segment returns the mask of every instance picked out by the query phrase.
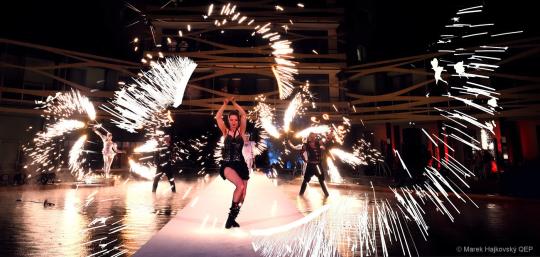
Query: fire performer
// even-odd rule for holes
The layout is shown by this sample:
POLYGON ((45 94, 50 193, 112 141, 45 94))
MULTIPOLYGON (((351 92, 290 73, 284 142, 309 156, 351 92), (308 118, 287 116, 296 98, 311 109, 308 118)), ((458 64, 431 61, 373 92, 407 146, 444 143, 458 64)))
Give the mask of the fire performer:
POLYGON ((247 184, 249 179, 249 171, 243 156, 242 151, 244 144, 243 134, 245 135, 247 120, 246 114, 242 107, 236 103, 235 98, 229 98, 224 100, 223 104, 217 113, 215 118, 224 138, 223 159, 221 164, 220 173, 221 177, 228 180, 235 185, 235 188, 228 218, 225 225, 227 229, 234 227, 239 227, 239 224, 235 221, 246 195, 247 184), (231 111, 228 115, 228 127, 223 120, 223 112, 230 100, 237 111, 231 111))
POLYGON ((321 142, 321 138, 320 140, 315 133, 311 132, 307 138, 307 142, 303 145, 302 150, 302 156, 307 164, 305 172, 299 195, 303 195, 308 184, 311 179, 311 177, 315 175, 318 179, 322 189, 326 197, 330 196, 329 195, 325 181, 324 183, 325 177, 322 167, 322 157, 323 153, 328 147, 328 146, 332 141, 332 133, 328 133, 326 142, 321 142))
POLYGON ((112 133, 108 132, 105 136, 97 130, 98 126, 94 126, 93 131, 102 139, 103 143, 103 147, 102 152, 104 164, 103 169, 103 171, 106 179, 110 177, 110 169, 113 162, 114 158, 117 153, 124 153, 124 151, 121 151, 117 149, 117 144, 112 141, 113 138, 112 133))

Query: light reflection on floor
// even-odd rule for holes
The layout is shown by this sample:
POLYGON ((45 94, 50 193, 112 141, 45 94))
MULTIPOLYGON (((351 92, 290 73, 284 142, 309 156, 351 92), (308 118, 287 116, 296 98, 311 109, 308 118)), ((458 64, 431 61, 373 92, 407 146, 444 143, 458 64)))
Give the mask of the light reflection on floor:
POLYGON ((198 190, 206 184, 208 180, 190 181, 177 180, 177 194, 171 194, 167 181, 162 181, 155 194, 151 193, 151 181, 130 181, 125 184, 119 183, 114 187, 86 188, 71 189, 65 186, 54 189, 52 185, 45 189, 23 187, 5 188, 0 189, 0 208, 4 210, 0 215, 0 256, 87 256, 105 249, 120 246, 128 251, 129 255, 134 252, 162 227, 195 196, 198 190), (95 218, 106 218, 106 226, 99 227, 100 223, 88 227, 95 218), (94 194, 95 199, 86 206, 88 196, 94 194), (44 200, 54 204, 54 206, 44 206, 44 200), (93 243, 91 241, 107 237, 93 243))
MULTIPOLYGON (((160 229, 180 210, 197 197, 197 192, 215 177, 191 181, 177 180, 177 193, 172 195, 168 183, 163 179, 156 194, 151 193, 151 181, 130 181, 125 184, 120 183, 114 187, 72 189, 67 187, 42 189, 19 187, 0 187, 0 256, 88 256, 115 245, 128 249, 127 257, 136 251, 160 229), (93 229, 88 227, 95 218, 107 218, 106 226, 93 229), (84 209, 88 197, 96 192, 94 200, 84 209), (44 207, 43 203, 44 199, 56 205, 44 207), (112 228, 118 228, 118 232, 110 234, 112 228), (20 198, 24 202, 16 202, 20 198), (106 240, 98 240, 106 236, 106 240)), ((525 200, 484 196, 473 198, 480 208, 476 208, 470 204, 459 206, 461 212, 453 223, 432 208, 426 208, 430 234, 426 244, 419 235, 417 245, 420 256, 454 256, 456 247, 461 245, 532 245, 538 249, 540 225, 535 218, 540 216, 540 203, 536 200, 525 200)), ((317 183, 311 183, 303 197, 298 196, 301 181, 297 179, 292 181, 282 179, 273 182, 296 204, 299 211, 306 214, 336 200, 340 196, 351 198, 360 206, 365 193, 372 194, 367 186, 329 186, 330 197, 326 199, 317 183)), ((392 199, 392 194, 384 190, 376 192, 379 199, 385 198, 392 199)), ((389 246, 390 255, 400 255, 399 249, 395 246, 389 246)), ((353 219, 359 210, 352 208, 345 215, 353 219)), ((351 256, 344 251, 342 256, 351 256)))
MULTIPOLYGON (((454 215, 455 219, 453 223, 439 212, 430 204, 425 205, 425 216, 429 229, 428 242, 424 240, 412 223, 410 227, 420 256, 466 256, 465 253, 456 252, 457 247, 469 246, 473 247, 482 246, 533 246, 534 251, 522 254, 522 256, 540 256, 540 222, 536 222, 540 214, 540 199, 527 199, 513 198, 501 196, 475 195, 469 195, 480 208, 477 208, 473 205, 454 202, 461 212, 454 215)), ((342 214, 351 219, 356 217, 359 213, 359 208, 354 208, 367 198, 363 197, 367 193, 370 198, 369 207, 373 206, 372 191, 368 185, 355 185, 329 186, 330 197, 325 198, 318 184, 311 182, 303 196, 298 196, 301 180, 297 178, 296 180, 282 180, 277 184, 289 197, 289 199, 296 201, 299 211, 304 214, 308 214, 325 204, 333 202, 339 197, 346 197, 356 202, 349 210, 342 214)), ((386 199, 394 202, 394 195, 385 187, 375 187, 375 192, 378 200, 386 199)), ((387 246, 391 256, 403 256, 398 244, 387 246)), ((341 256, 352 256, 346 249, 346 242, 342 242, 341 249, 341 256)), ((352 239, 354 236, 354 231, 343 231, 350 234, 352 239)))

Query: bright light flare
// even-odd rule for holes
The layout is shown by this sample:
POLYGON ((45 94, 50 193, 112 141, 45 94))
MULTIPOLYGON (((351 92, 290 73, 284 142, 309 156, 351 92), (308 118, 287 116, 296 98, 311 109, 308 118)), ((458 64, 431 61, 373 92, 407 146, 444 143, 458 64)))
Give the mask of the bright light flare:
POLYGON ((315 126, 309 127, 295 134, 297 135, 294 135, 298 138, 305 138, 311 133, 319 134, 323 134, 328 132, 330 131, 330 127, 327 125, 318 125, 320 126, 315 126))
POLYGON ((293 99, 291 101, 285 112, 284 117, 284 132, 288 132, 290 128, 290 124, 299 111, 302 106, 302 98, 300 93, 297 93, 293 99))
POLYGON ((81 170, 82 168, 82 162, 81 158, 80 158, 84 150, 83 148, 87 138, 87 135, 83 135, 76 141, 69 152, 69 168, 72 173, 77 173, 79 178, 81 178, 83 173, 81 170))
POLYGON ((154 152, 158 150, 158 141, 154 139, 151 139, 147 141, 142 145, 138 147, 136 147, 133 151, 136 153, 143 153, 154 152))
POLYGON ((156 166, 152 165, 142 165, 130 159, 129 161, 130 167, 130 171, 144 178, 149 180, 153 180, 155 175, 156 175, 156 166))

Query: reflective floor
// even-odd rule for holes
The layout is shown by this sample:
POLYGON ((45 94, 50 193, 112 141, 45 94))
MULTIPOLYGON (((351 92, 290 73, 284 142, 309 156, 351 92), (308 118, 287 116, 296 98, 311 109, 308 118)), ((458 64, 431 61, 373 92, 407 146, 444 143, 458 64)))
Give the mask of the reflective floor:
MULTIPOLYGON (((151 193, 151 181, 130 181, 111 187, 73 189, 67 186, 27 187, 0 187, 0 256, 112 256, 116 255, 128 256, 132 254, 158 231, 180 210, 196 196, 198 191, 214 178, 210 178, 193 180, 177 180, 177 194, 171 194, 167 181, 162 181, 156 194, 151 193), (44 204, 44 200, 55 205, 44 204)), ((479 208, 471 204, 456 204, 462 214, 456 214, 454 223, 429 204, 425 209, 427 222, 429 226, 429 236, 427 241, 410 225, 411 232, 414 238, 417 251, 419 256, 506 256, 511 255, 540 256, 540 223, 537 219, 540 215, 540 201, 494 196, 480 195, 472 197, 479 208), (516 254, 492 253, 466 253, 462 250, 466 247, 508 247, 523 247, 516 254)), ((300 180, 276 180, 275 182, 297 206, 302 213, 307 214, 327 203, 334 201, 339 196, 347 196, 362 202, 364 193, 371 193, 368 187, 355 185, 343 186, 330 186, 331 197, 324 198, 319 187, 314 182, 308 189, 304 197, 297 197, 300 180)), ((393 199, 391 192, 383 188, 375 192, 379 198, 393 199)), ((391 255, 401 255, 401 249, 396 244, 388 247, 391 255)), ((352 208, 342 215, 354 217, 358 210, 352 208)))
MULTIPOLYGON (((411 246, 411 256, 540 256, 540 199, 523 199, 492 195, 469 195, 479 208, 470 203, 453 202, 460 212, 455 214, 453 222, 446 216, 437 211, 433 204, 428 203, 424 206, 426 222, 429 227, 427 241, 422 237, 414 223, 408 223, 415 245, 411 246), (504 248, 515 247, 515 253, 495 252, 498 250, 492 247, 504 248), (482 247, 481 252, 477 253, 471 252, 478 248, 482 247)), ((363 193, 373 193, 368 186, 330 186, 330 198, 324 198, 322 191, 316 183, 311 182, 304 197, 298 197, 300 179, 292 181, 282 181, 279 187, 288 193, 290 199, 296 201, 300 211, 306 214, 323 205, 336 200, 336 196, 344 196, 359 203, 364 200, 363 193)), ((395 198, 391 191, 384 187, 375 187, 377 199, 387 199, 393 202, 395 198)), ((403 256, 401 248, 398 244, 388 245, 390 256, 403 256)), ((358 214, 359 209, 352 208, 342 215, 353 217, 358 214)), ((351 256, 349 252, 341 252, 346 256, 351 256)), ((501 251, 511 250, 513 249, 497 249, 501 251)))
POLYGON ((172 194, 166 181, 161 182, 156 193, 151 193, 151 181, 129 181, 125 184, 121 183, 113 187, 85 188, 71 189, 68 185, 55 189, 53 185, 39 188, 18 187, 0 188, 0 252, 0 256, 99 256, 111 256, 125 251, 124 257, 132 254, 158 231, 181 209, 189 202, 197 191, 209 181, 200 179, 191 181, 176 180, 177 194, 172 194), (44 200, 55 205, 44 204, 44 200))

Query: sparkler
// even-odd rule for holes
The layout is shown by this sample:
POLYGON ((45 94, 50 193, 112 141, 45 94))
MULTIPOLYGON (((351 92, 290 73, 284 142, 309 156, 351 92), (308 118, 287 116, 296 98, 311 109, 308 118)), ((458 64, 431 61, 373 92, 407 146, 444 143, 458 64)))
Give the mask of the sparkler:
MULTIPOLYGON (((378 254, 376 235, 380 241, 383 256, 388 256, 385 243, 394 241, 400 243, 404 255, 411 255, 411 248, 406 233, 406 219, 414 223, 419 229, 423 237, 427 237, 428 227, 423 217, 425 202, 431 201, 439 211, 453 220, 452 209, 459 213, 459 211, 451 201, 447 190, 454 192, 458 200, 466 201, 458 194, 464 192, 449 178, 444 176, 431 167, 426 167, 423 174, 429 179, 426 183, 407 188, 392 189, 399 204, 394 210, 387 201, 375 201, 376 205, 371 212, 366 209, 359 218, 358 224, 348 226, 359 231, 351 248, 354 252, 360 249, 361 255, 378 254)), ((326 208, 312 217, 290 226, 272 230, 252 232, 255 237, 254 246, 255 250, 266 256, 297 255, 332 256, 337 252, 335 235, 341 232, 342 227, 337 231, 323 231, 328 214, 340 208, 326 208)), ((442 81, 446 84, 452 84, 451 77, 466 79, 467 87, 450 87, 449 90, 460 90, 457 92, 488 98, 487 107, 470 99, 450 94, 444 95, 450 99, 457 100, 482 112, 493 115, 497 106, 497 99, 495 90, 486 89, 486 85, 469 81, 475 79, 485 79, 490 77, 469 72, 473 70, 494 71, 498 66, 491 64, 479 63, 479 61, 501 60, 497 57, 474 55, 466 55, 470 59, 449 63, 456 73, 451 76, 448 81, 443 79, 442 72, 449 72, 439 65, 439 60, 435 58, 431 63, 436 82, 442 81), (466 60, 477 61, 473 63, 466 60)), ((270 23, 255 27, 256 33, 271 41, 276 64, 272 70, 278 82, 280 98, 284 99, 293 92, 292 80, 297 71, 289 57, 293 52, 289 41, 279 41, 278 34, 270 31, 270 23)), ((470 115, 456 110, 447 111, 440 109, 436 109, 450 121, 466 128, 467 126, 459 121, 493 132, 494 123, 492 121, 482 122, 470 115)), ((257 111, 259 115, 258 124, 273 137, 280 138, 279 129, 274 125, 272 108, 264 103, 259 103, 257 111)), ((328 125, 309 127, 296 134, 299 137, 305 137, 311 132, 320 134, 327 133, 332 127, 337 135, 336 140, 340 141, 350 125, 344 118, 344 126, 328 125)), ((473 174, 449 155, 449 160, 436 160, 456 178, 466 185, 465 179, 473 174)), ((449 45, 463 38, 475 39, 488 35, 494 37, 518 33, 522 31, 494 34, 483 31, 472 31, 468 34, 460 33, 445 36, 437 43, 449 45)), ((359 145, 352 154, 336 148, 330 150, 335 156, 352 165, 360 165, 368 162, 360 157, 360 153, 365 151, 359 145)), ((284 115, 284 131, 288 132, 292 121, 295 117, 293 110, 297 109, 299 105, 295 95, 284 115)), ((483 11, 481 6, 459 10, 454 22, 483 11)), ((238 20, 239 14, 228 4, 222 6, 220 15, 232 16, 230 20, 238 20)), ((449 28, 465 28, 470 29, 491 27, 493 24, 452 24, 449 28)), ((476 49, 473 53, 504 53, 507 49, 476 49)), ((433 138, 423 129, 424 134, 438 147, 434 138, 446 146, 450 148, 441 138, 434 134, 433 138)), ((397 150, 393 151, 404 169, 412 177, 404 161, 397 150)), ((465 143, 470 140, 454 134, 446 134, 450 138, 465 143)), ((438 51, 457 54, 453 56, 465 56, 457 49, 443 49, 438 51)), ((338 171, 331 158, 326 158, 331 170, 338 171)), ((228 19, 216 20, 216 24, 224 25, 228 19)), ((213 4, 206 13, 211 17, 213 4)), ((379 152, 373 160, 382 160, 379 152)), ((248 17, 244 16, 237 23, 241 23, 248 17)), ((247 25, 253 24, 252 19, 247 25)), ((471 148, 476 143, 470 143, 471 148)), ((341 216, 337 213, 335 217, 341 216)))
MULTIPOLYGON (((35 103, 42 104, 39 108, 43 109, 43 116, 45 119, 45 131, 37 133, 34 139, 27 145, 23 148, 26 154, 30 157, 31 161, 30 165, 37 165, 36 172, 49 172, 58 171, 64 163, 63 158, 65 152, 63 148, 63 143, 66 138, 66 136, 87 127, 85 122, 78 120, 85 115, 90 122, 94 121, 96 117, 96 113, 93 105, 88 98, 82 95, 79 91, 71 90, 71 91, 58 93, 54 96, 49 96, 45 102, 38 101, 35 103)), ((69 165, 70 171, 78 176, 85 173, 82 169, 84 158, 78 158, 83 151, 82 148, 86 140, 79 141, 79 139, 70 152, 69 165)))
MULTIPOLYGON (((326 162, 328 166, 328 173, 330 177, 331 182, 342 182, 343 180, 338 170, 338 169, 333 162, 332 158, 329 155, 326 159, 326 162)), ((320 169, 319 172, 322 172, 320 169)))
POLYGON ((136 153, 143 153, 154 152, 158 150, 158 146, 159 146, 158 142, 156 139, 152 138, 144 143, 144 144, 138 147, 133 150, 136 153))
POLYGON ((333 148, 329 151, 332 156, 337 157, 343 161, 344 162, 351 165, 353 168, 359 165, 367 165, 367 162, 366 162, 362 160, 357 156, 353 153, 350 153, 338 148, 333 148))
POLYGON ((260 96, 256 99, 259 99, 260 101, 254 109, 253 112, 257 114, 258 118, 255 123, 259 125, 258 126, 263 128, 269 135, 275 138, 279 138, 281 135, 278 129, 277 128, 273 123, 274 115, 270 106, 264 102, 265 100, 264 96, 260 96))
POLYGON ((358 140, 357 141, 353 147, 353 155, 360 159, 362 163, 368 163, 373 165, 378 164, 385 161, 382 157, 382 154, 376 149, 372 147, 371 143, 362 138, 358 140))
POLYGON ((387 246, 391 244, 398 244, 401 248, 403 255, 411 256, 415 248, 406 221, 410 217, 400 208, 392 207, 389 201, 377 199, 374 190, 371 195, 365 194, 357 212, 351 215, 342 215, 352 209, 354 204, 350 196, 342 196, 333 203, 324 206, 312 212, 303 218, 288 224, 277 227, 260 230, 254 230, 250 231, 253 241, 253 249, 261 255, 266 257, 281 256, 374 256, 378 255, 389 256, 387 246), (344 231, 353 231, 345 234, 344 231))
MULTIPOLYGON (((155 32, 155 28, 153 24, 152 25, 153 20, 146 14, 131 4, 126 2, 125 5, 130 9, 137 13, 140 17, 136 20, 130 24, 125 27, 130 27, 140 23, 148 27, 151 33, 153 42, 156 46, 158 45, 156 41, 155 32)), ((166 6, 169 3, 165 4, 162 8, 166 6)))
POLYGON ((87 136, 83 135, 75 142, 71 149, 69 153, 69 166, 70 170, 72 173, 76 173, 78 178, 82 179, 84 172, 82 172, 81 163, 82 163, 80 159, 83 152, 84 143, 86 142, 87 136))
MULTIPOLYGON (((286 99, 293 91, 294 87, 293 83, 294 77, 298 72, 296 68, 296 64, 292 61, 294 49, 291 46, 291 41, 287 40, 279 40, 282 36, 277 32, 271 32, 270 22, 262 26, 258 25, 254 27, 254 31, 252 35, 259 34, 263 39, 267 39, 271 42, 270 45, 274 59, 274 64, 271 68, 278 86, 279 94, 280 99, 286 99)), ((216 17, 213 24, 217 26, 225 25, 228 19, 234 21, 238 18, 238 24, 240 24, 248 18, 248 16, 243 16, 239 19, 241 13, 236 12, 236 5, 231 8, 231 3, 227 3, 222 5, 219 15, 224 17, 220 22, 221 17, 216 17)), ((214 6, 212 4, 208 6, 207 17, 212 15, 214 6)), ((246 25, 250 26, 256 21, 252 18, 246 25)), ((276 4, 276 10, 283 11, 282 7, 276 4)))
POLYGON ((309 127, 295 134, 297 135, 294 135, 298 138, 303 138, 307 137, 310 133, 321 134, 322 134, 326 133, 330 131, 330 127, 327 125, 317 125, 319 126, 315 126, 309 127))
POLYGON ((301 94, 299 93, 295 95, 295 96, 291 101, 285 112, 284 117, 284 132, 288 132, 290 128, 290 124, 296 115, 299 111, 302 105, 302 101, 301 94))
POLYGON ((102 109, 114 116, 112 122, 121 128, 133 133, 142 128, 152 128, 155 130, 167 125, 169 121, 165 112, 168 107, 177 107, 182 103, 183 95, 189 79, 195 69, 196 64, 188 58, 176 57, 168 57, 164 60, 154 64, 149 71, 143 72, 141 77, 137 78, 133 78, 134 83, 124 87, 115 92, 114 100, 111 103, 112 107, 105 106, 101 106, 102 109))
MULTIPOLYGON (((447 159, 433 159, 445 168, 450 176, 445 176, 434 168, 429 166, 424 168, 423 175, 428 179, 424 183, 397 189, 391 188, 399 205, 397 207, 405 219, 410 221, 417 226, 422 236, 427 240, 428 232, 428 227, 424 218, 426 203, 431 202, 441 214, 445 215, 453 222, 455 213, 461 213, 451 199, 451 195, 447 192, 452 192, 456 199, 463 202, 471 202, 478 207, 452 179, 456 179, 465 186, 469 187, 465 179, 475 175, 452 156, 447 154, 447 159)), ((453 86, 453 81, 443 81, 441 74, 446 71, 438 65, 438 59, 433 59, 431 63, 436 83, 440 80, 449 85, 449 93, 444 96, 461 102, 479 111, 493 115, 497 106, 497 93, 493 88, 470 80, 490 78, 489 77, 466 71, 470 69, 489 71, 493 71, 499 66, 483 62, 485 61, 499 61, 501 58, 490 56, 467 55, 455 53, 460 51, 466 51, 462 47, 454 50, 438 50, 444 52, 454 53, 455 57, 465 56, 466 59, 450 62, 449 66, 453 66, 456 73, 450 76, 465 80, 466 86, 453 86), (458 94, 464 94, 476 97, 483 96, 489 100, 484 103, 479 103, 472 99, 461 97, 458 94), (481 63, 473 62, 474 61, 481 61, 481 63)), ((435 107, 448 121, 457 125, 456 127, 447 124, 443 126, 454 132, 440 134, 469 146, 474 149, 479 149, 480 142, 459 129, 457 127, 466 127, 472 125, 492 133, 495 124, 492 120, 483 122, 472 116, 458 110, 445 110, 435 107)), ((490 32, 482 32, 466 31, 470 34, 456 33, 452 35, 443 35, 438 44, 452 44, 460 41, 445 40, 454 37, 467 38, 488 35, 490 32)), ((447 143, 434 133, 430 135, 426 130, 422 129, 425 136, 438 148, 437 140, 449 149, 453 150, 447 143)), ((482 6, 476 6, 458 11, 456 15, 471 14, 481 12, 482 6)), ((445 27, 460 28, 488 27, 494 24, 480 24, 483 26, 475 26, 468 24, 455 24, 445 27)), ((411 174, 405 162, 398 151, 394 149, 394 153, 399 160, 403 168, 412 179, 411 174)), ((473 52, 488 50, 493 53, 501 53, 506 51, 506 47, 477 50, 473 52)), ((411 255, 408 244, 402 244, 402 254, 411 255)), ((383 253, 385 256, 385 247, 381 237, 383 253)), ((459 22, 460 18, 454 18, 453 22, 459 22)), ((345 156, 342 152, 339 156, 345 156)), ((400 219, 397 224, 401 224, 400 219)))
POLYGON ((154 179, 154 177, 156 174, 156 166, 152 165, 142 165, 130 159, 129 161, 130 167, 130 171, 146 179, 150 180, 154 179))

